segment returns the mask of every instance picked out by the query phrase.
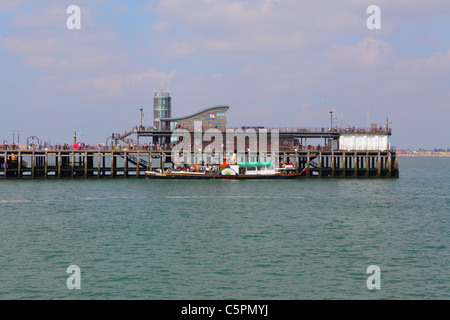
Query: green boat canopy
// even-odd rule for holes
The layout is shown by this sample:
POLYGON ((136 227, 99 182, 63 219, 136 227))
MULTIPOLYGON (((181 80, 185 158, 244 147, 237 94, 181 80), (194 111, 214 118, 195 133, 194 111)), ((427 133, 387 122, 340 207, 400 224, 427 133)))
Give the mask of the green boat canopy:
POLYGON ((264 167, 271 166, 275 165, 271 162, 242 162, 238 164, 240 168, 241 167, 264 167))

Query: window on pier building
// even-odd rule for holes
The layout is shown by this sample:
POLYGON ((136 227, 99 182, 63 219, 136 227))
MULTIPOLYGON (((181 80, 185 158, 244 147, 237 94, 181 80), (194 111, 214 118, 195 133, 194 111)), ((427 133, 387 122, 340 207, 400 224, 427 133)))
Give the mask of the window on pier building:
POLYGON ((170 131, 174 131, 176 128, 178 124, 178 122, 176 121, 171 121, 170 124, 170 131))

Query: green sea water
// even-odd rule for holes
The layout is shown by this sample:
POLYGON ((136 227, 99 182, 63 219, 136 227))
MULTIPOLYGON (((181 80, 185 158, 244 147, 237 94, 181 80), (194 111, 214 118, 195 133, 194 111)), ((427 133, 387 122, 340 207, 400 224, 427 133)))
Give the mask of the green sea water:
POLYGON ((256 299, 450 299, 450 158, 399 158, 400 179, 339 179, 251 181, 214 180, 208 181, 86 180, 16 181, 0 181, 0 299, 256 299), (379 265, 381 289, 368 290, 367 284, 369 265, 379 265), (80 289, 69 289, 67 267, 78 265, 80 289))

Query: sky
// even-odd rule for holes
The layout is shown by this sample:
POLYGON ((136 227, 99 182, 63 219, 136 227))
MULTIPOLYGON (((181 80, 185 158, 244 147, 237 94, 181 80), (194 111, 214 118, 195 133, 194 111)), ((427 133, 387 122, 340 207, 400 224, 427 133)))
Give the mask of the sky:
POLYGON ((384 125, 387 117, 392 131, 391 144, 399 149, 450 148, 450 0, 394 0, 159 0, 152 1, 88 0, 0 0, 0 142, 18 140, 23 145, 31 135, 52 144, 72 142, 75 131, 86 144, 104 142, 115 132, 122 132, 140 123, 140 107, 144 110, 144 125, 152 125, 153 94, 158 90, 168 90, 172 98, 172 117, 181 117, 215 105, 230 105, 227 115, 228 126, 237 127, 245 125, 316 128, 330 126, 332 110, 334 125, 362 127, 372 124, 384 125), (80 7, 80 29, 68 29, 67 20, 73 21, 67 9, 71 4, 80 7), (373 13, 366 10, 372 5, 380 7, 380 29, 368 28, 367 21, 372 21, 373 13))

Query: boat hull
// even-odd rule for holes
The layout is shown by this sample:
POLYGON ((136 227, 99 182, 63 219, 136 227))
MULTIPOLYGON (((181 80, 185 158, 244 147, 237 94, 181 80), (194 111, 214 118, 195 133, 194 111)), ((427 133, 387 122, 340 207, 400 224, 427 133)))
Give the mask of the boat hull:
POLYGON ((205 174, 201 173, 166 173, 146 172, 146 179, 161 179, 165 180, 172 179, 196 179, 200 180, 213 179, 222 179, 239 180, 272 179, 293 179, 302 177, 300 173, 296 174, 287 174, 253 175, 240 174, 236 175, 205 174))

